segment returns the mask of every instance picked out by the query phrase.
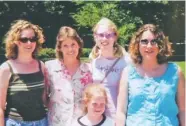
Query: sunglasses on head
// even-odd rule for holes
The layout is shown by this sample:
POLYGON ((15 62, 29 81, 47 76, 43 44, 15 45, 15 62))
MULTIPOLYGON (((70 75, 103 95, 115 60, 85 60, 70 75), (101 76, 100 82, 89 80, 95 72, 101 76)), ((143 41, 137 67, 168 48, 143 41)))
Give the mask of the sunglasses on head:
POLYGON ((153 39, 150 41, 147 39, 144 39, 140 40, 140 43, 143 45, 148 45, 149 42, 151 45, 157 45, 158 41, 157 39, 153 39))
POLYGON ((20 36, 19 41, 23 43, 27 43, 29 41, 32 43, 36 42, 38 40, 37 37, 28 38, 26 37, 21 37, 20 36))
POLYGON ((102 33, 96 33, 96 37, 97 36, 101 38, 105 38, 104 37, 107 39, 109 39, 117 35, 115 34, 117 33, 110 33, 106 34, 102 33))

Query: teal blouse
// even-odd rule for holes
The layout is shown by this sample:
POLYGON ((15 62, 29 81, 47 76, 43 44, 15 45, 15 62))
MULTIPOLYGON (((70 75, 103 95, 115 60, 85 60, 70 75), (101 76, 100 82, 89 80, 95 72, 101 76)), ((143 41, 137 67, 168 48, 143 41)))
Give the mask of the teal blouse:
POLYGON ((168 63, 168 66, 166 72, 160 77, 154 77, 156 78, 148 77, 143 77, 137 72, 135 67, 131 65, 130 67, 129 65, 128 88, 128 96, 129 94, 128 103, 128 108, 127 115, 126 126, 178 126, 179 124, 177 116, 178 114, 178 107, 176 103, 176 98, 178 79, 178 66, 174 63, 168 63))

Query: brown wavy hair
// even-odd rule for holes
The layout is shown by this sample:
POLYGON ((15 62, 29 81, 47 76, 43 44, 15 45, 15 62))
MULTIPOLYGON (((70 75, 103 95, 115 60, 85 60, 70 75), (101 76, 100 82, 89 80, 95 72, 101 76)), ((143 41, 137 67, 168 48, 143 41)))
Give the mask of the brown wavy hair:
POLYGON ((16 59, 18 55, 18 48, 16 44, 15 45, 15 41, 18 41, 20 37, 22 30, 27 29, 33 29, 34 32, 36 37, 37 37, 36 46, 36 47, 33 53, 32 52, 32 57, 35 58, 38 52, 41 47, 42 43, 44 43, 44 37, 42 28, 37 25, 35 25, 28 21, 24 20, 15 20, 11 25, 11 26, 8 32, 6 33, 4 43, 5 41, 5 47, 6 55, 5 53, 6 58, 11 59, 16 59))
POLYGON ((158 42, 157 42, 158 44, 159 52, 157 56, 157 60, 159 64, 161 64, 167 62, 168 57, 171 56, 173 51, 172 52, 171 43, 169 41, 168 37, 166 37, 161 29, 159 29, 159 27, 153 24, 146 24, 144 25, 138 29, 138 30, 133 36, 130 42, 129 47, 129 52, 134 63, 137 64, 141 64, 142 62, 142 57, 139 50, 139 44, 141 37, 143 33, 144 32, 149 30, 150 31, 154 34, 158 42))
POLYGON ((89 84, 85 89, 83 93, 82 100, 83 108, 83 112, 85 115, 88 111, 87 109, 87 105, 91 100, 92 98, 98 95, 105 97, 106 105, 108 102, 108 100, 106 91, 103 85, 98 83, 99 84, 95 83, 92 83, 94 84, 89 84))
POLYGON ((56 40, 57 41, 56 43, 56 47, 55 52, 56 50, 56 56, 59 60, 63 59, 63 54, 60 50, 61 46, 62 43, 65 39, 70 38, 74 40, 78 43, 79 47, 80 47, 79 50, 77 58, 79 61, 82 53, 83 43, 83 41, 79 36, 75 29, 72 28, 67 26, 62 26, 64 27, 61 27, 58 33, 56 40))

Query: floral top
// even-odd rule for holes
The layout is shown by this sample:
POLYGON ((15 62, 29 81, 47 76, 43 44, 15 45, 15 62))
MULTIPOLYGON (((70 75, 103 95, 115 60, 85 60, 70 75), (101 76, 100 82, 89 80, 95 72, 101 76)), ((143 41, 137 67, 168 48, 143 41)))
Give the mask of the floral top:
POLYGON ((87 84, 92 83, 92 78, 91 73, 87 64, 85 63, 81 63, 80 67, 79 67, 76 72, 72 77, 62 62, 56 59, 57 60, 52 60, 45 63, 48 74, 48 79, 47 79, 50 86, 50 93, 51 91, 50 97, 48 117, 49 121, 49 126, 70 126, 74 119, 76 119, 82 114, 81 109, 81 103, 82 93, 84 89, 87 84))

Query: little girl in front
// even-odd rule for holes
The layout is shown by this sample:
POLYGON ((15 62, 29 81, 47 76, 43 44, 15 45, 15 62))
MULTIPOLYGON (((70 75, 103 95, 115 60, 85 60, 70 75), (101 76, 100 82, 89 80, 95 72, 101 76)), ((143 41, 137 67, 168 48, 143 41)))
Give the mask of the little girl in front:
POLYGON ((110 118, 106 116, 105 117, 104 111, 105 113, 105 109, 107 102, 107 97, 105 88, 100 84, 89 84, 84 91, 82 99, 83 101, 83 110, 85 115, 78 118, 76 122, 74 122, 72 126, 113 126, 115 125, 114 121, 110 118))

